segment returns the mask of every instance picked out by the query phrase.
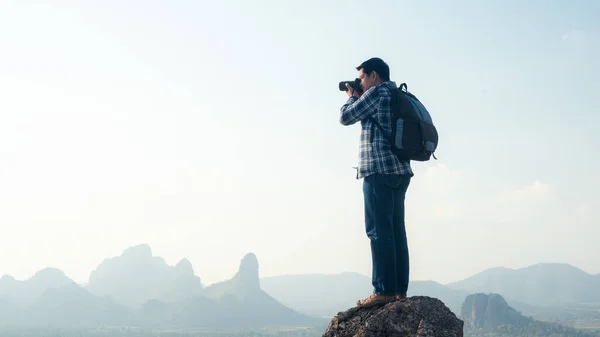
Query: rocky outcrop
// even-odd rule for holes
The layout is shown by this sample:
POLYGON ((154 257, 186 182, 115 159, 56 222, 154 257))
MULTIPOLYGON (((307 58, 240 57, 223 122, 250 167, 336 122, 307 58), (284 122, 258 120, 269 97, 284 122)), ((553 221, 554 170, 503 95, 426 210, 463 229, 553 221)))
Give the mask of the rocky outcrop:
POLYGON ((478 293, 467 296, 462 306, 461 316, 465 321, 466 327, 470 329, 492 329, 499 325, 515 325, 519 326, 530 323, 528 319, 520 314, 514 309, 510 307, 503 297, 498 294, 488 294, 478 293))
POLYGON ((241 299, 249 295, 261 292, 259 276, 259 265, 257 257, 254 253, 248 253, 241 259, 238 271, 231 279, 216 283, 206 288, 204 294, 210 298, 217 299, 222 297, 227 294, 236 296, 241 299))
POLYGON ((206 288, 203 295, 215 303, 210 312, 211 317, 209 325, 220 324, 233 328, 255 328, 269 326, 312 326, 316 324, 326 323, 327 319, 316 318, 305 315, 287 307, 261 289, 259 277, 259 263, 255 253, 248 253, 241 259, 238 270, 232 278, 213 284, 206 288))
POLYGON ((149 300, 155 299, 166 302, 177 301, 202 294, 203 288, 200 278, 194 274, 194 270, 190 261, 184 258, 175 266, 168 265, 162 257, 153 255, 151 247, 145 243, 125 249, 121 255, 105 259, 91 274, 86 289, 97 296, 108 296, 125 306, 138 307, 149 300))
POLYGON ((595 334, 575 329, 575 328, 554 323, 538 321, 530 317, 525 316, 510 306, 501 295, 494 293, 478 293, 467 296, 462 307, 461 316, 464 320, 464 327, 465 337, 475 337, 487 335, 493 335, 499 337, 527 336, 536 337, 534 336, 579 337, 588 337, 597 336, 595 334))
POLYGON ((253 253, 247 253, 243 258, 240 263, 240 265, 237 277, 239 278, 241 285, 250 290, 256 290, 260 289, 259 278, 259 266, 257 256, 253 253))
POLYGON ((343 312, 338 313, 331 321, 322 337, 457 337, 463 337, 463 322, 447 307, 438 299, 426 296, 415 296, 382 305, 366 308, 355 307, 343 312))

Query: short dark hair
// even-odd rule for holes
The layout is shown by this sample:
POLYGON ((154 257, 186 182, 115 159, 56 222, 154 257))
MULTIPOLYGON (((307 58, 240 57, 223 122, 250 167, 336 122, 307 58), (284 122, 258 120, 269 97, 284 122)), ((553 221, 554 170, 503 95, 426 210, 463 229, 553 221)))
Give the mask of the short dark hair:
POLYGON ((375 57, 369 59, 365 61, 356 68, 357 71, 363 69, 363 72, 369 75, 373 71, 375 71, 383 81, 390 81, 390 72, 389 67, 386 62, 385 62, 380 58, 375 57))

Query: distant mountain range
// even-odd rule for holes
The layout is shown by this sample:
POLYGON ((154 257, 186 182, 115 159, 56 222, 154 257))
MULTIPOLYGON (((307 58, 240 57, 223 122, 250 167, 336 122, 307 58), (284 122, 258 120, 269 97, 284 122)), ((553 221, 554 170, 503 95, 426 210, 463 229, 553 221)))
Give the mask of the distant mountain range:
POLYGON ((0 325, 20 325, 34 327, 54 327, 137 326, 167 329, 198 328, 239 328, 243 329, 273 326, 311 326, 326 323, 326 320, 305 315, 283 305, 260 288, 257 257, 250 252, 241 261, 238 273, 229 280, 204 288, 187 260, 183 260, 173 267, 167 265, 162 258, 153 256, 149 246, 141 245, 126 249, 121 256, 106 259, 90 276, 90 282, 84 287, 75 283, 59 270, 49 268, 41 271, 28 280, 18 281, 8 275, 0 279, 0 325))
MULTIPOLYGON (((371 279, 363 274, 347 272, 339 274, 307 274, 266 277, 261 279, 261 288, 287 306, 304 313, 317 316, 330 317, 355 305, 356 301, 367 296, 372 292, 371 279)), ((459 314, 463 301, 469 293, 465 291, 455 290, 433 281, 415 281, 410 284, 409 296, 420 295, 425 295, 438 298, 444 302, 454 313, 459 314)))
POLYGON ((536 306, 562 306, 588 302, 600 302, 600 275, 592 275, 568 264, 548 263, 542 263, 519 269, 499 268, 492 268, 461 281, 446 285, 452 289, 472 292, 488 292, 499 293, 509 300, 519 301, 536 306))
MULTIPOLYGON (((60 270, 49 268, 40 271, 28 280, 20 281, 8 276, 0 277, 0 325, 23 323, 41 326, 102 325, 128 325, 175 328, 190 327, 223 327, 306 326, 325 323, 334 315, 355 305, 356 300, 367 296, 372 290, 370 277, 357 273, 288 275, 259 278, 258 259, 251 252, 242 258, 238 272, 230 279, 205 287, 187 259, 183 259, 174 266, 169 266, 161 257, 153 256, 151 248, 147 244, 126 248, 121 255, 105 259, 90 275, 89 282, 84 286, 76 284, 60 270)), ((539 264, 520 269, 492 268, 461 281, 445 285, 432 281, 412 281, 409 287, 409 296, 422 295, 440 298, 456 315, 461 315, 465 299, 475 293, 497 293, 504 297, 509 305, 525 315, 548 321, 559 320, 571 322, 577 318, 600 319, 600 275, 591 275, 567 264, 539 264)))
POLYGON ((0 298, 4 298, 6 300, 12 300, 20 304, 28 304, 34 301, 42 295, 47 289, 57 288, 74 283, 61 271, 54 268, 47 268, 39 271, 26 281, 19 281, 10 276, 6 275, 0 278, 0 298))
MULTIPOLYGON (((541 263, 521 269, 491 268, 459 282, 444 285, 433 281, 412 281, 409 286, 408 296, 423 295, 439 298, 456 314, 460 315, 463 302, 468 295, 475 293, 497 293, 502 295, 511 306, 525 315, 548 321, 559 321, 572 324, 579 318, 594 320, 600 318, 600 275, 593 275, 566 264, 541 263)), ((353 305, 357 299, 363 297, 372 291, 371 281, 369 277, 354 272, 334 275, 319 274, 274 276, 261 279, 261 287, 287 306, 309 315, 331 316, 353 305)))

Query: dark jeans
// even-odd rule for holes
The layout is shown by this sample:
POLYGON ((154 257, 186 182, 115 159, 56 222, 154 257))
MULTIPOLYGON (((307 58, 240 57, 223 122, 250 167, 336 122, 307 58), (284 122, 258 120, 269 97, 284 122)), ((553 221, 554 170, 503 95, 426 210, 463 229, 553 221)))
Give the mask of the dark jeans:
POLYGON ((405 225, 405 195, 411 179, 409 175, 396 175, 374 174, 364 178, 363 186, 365 213, 366 234, 370 240, 372 259, 372 283, 375 293, 386 295, 406 294, 409 280, 409 256, 405 225))

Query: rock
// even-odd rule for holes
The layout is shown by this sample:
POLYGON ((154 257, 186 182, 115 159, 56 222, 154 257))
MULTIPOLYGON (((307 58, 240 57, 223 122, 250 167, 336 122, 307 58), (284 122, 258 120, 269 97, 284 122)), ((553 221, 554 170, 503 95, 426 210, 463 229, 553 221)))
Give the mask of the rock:
POLYGON ((595 337, 600 335, 591 331, 579 330, 570 326, 554 323, 535 320, 531 317, 525 316, 513 308, 509 306, 505 299, 499 294, 495 293, 475 293, 466 297, 462 307, 461 316, 464 320, 464 331, 466 335, 473 336, 522 336, 595 337))
POLYGON ((463 322, 439 299, 426 296, 415 296, 368 308, 354 307, 344 312, 340 312, 331 321, 322 337, 429 337, 463 337, 463 322))
POLYGON ((488 294, 481 293, 477 293, 466 296, 461 312, 461 316, 464 320, 466 330, 475 329, 492 329, 499 325, 506 325, 525 326, 529 323, 527 317, 523 316, 516 310, 509 306, 505 300, 501 295, 492 293, 488 294))
POLYGON ((248 290, 254 291, 258 291, 260 289, 259 272, 259 266, 257 256, 253 253, 248 253, 242 258, 237 275, 235 276, 239 281, 241 286, 248 290))

